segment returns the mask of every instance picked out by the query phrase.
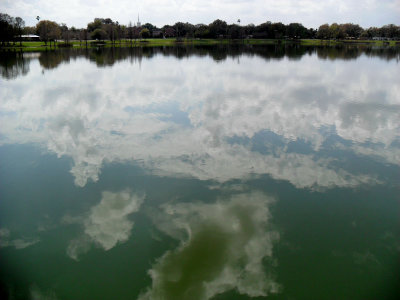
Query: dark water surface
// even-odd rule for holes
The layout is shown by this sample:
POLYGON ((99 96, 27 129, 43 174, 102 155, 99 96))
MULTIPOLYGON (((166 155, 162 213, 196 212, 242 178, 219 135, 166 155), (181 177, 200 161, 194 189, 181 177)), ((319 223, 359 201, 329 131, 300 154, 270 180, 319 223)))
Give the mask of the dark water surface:
POLYGON ((338 48, 307 48, 295 46, 257 46, 76 50, 18 55, 0 52, 0 299, 7 299, 370 299, 399 299, 400 263, 399 189, 400 185, 400 50, 393 48, 362 48, 354 46, 338 48))

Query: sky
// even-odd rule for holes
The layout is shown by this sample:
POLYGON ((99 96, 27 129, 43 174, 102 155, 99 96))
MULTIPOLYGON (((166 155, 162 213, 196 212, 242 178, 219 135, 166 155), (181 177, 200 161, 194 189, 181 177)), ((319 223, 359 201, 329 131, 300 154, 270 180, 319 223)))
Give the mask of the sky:
POLYGON ((127 25, 131 21, 136 23, 139 13, 142 24, 149 23, 160 27, 167 24, 171 25, 179 21, 195 24, 203 23, 208 24, 217 19, 221 19, 230 24, 235 23, 240 19, 242 25, 253 24, 257 25, 267 21, 287 23, 296 22, 300 23, 309 28, 316 28, 325 23, 345 23, 349 22, 358 24, 365 28, 372 26, 380 27, 387 24, 400 24, 400 0, 278 0, 140 0, 48 0, 0 0, 0 12, 9 14, 14 17, 19 16, 23 18, 27 26, 32 26, 36 24, 36 16, 40 16, 40 20, 47 19, 79 28, 84 27, 96 17, 105 18, 110 18, 114 21, 127 25))

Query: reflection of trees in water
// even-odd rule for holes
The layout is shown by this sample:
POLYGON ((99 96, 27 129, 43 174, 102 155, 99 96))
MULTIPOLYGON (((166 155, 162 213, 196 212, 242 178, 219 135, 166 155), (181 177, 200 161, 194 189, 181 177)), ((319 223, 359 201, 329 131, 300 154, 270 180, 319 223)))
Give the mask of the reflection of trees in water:
POLYGON ((4 52, 0 56, 0 69, 1 77, 7 79, 14 79, 21 75, 26 75, 29 71, 29 63, 30 63, 29 59, 24 58, 22 53, 4 52))
POLYGON ((400 53, 399 48, 375 48, 370 46, 352 45, 322 47, 308 46, 304 46, 295 43, 283 45, 281 44, 269 45, 248 45, 238 44, 224 45, 202 46, 149 47, 119 48, 75 49, 71 49, 59 51, 61 53, 42 53, 51 57, 62 59, 66 61, 73 57, 85 56, 87 58, 98 66, 110 66, 119 61, 128 59, 140 61, 143 58, 150 58, 156 55, 170 56, 181 59, 193 56, 203 57, 208 56, 217 61, 222 61, 228 58, 236 58, 243 55, 261 57, 267 60, 279 60, 286 57, 292 60, 296 60, 300 59, 306 54, 310 55, 316 53, 320 59, 345 59, 343 60, 355 59, 364 54, 370 56, 377 56, 388 60, 393 59, 399 59, 400 53))
MULTIPOLYGON (((296 60, 300 59, 305 55, 317 54, 318 58, 334 60, 337 59, 348 60, 355 59, 362 55, 366 55, 370 57, 374 56, 382 58, 386 60, 400 59, 400 48, 388 47, 377 47, 365 45, 316 46, 301 46, 300 44, 292 43, 294 44, 256 45, 236 44, 205 46, 148 47, 120 48, 75 49, 62 49, 54 51, 49 51, 40 53, 39 60, 41 66, 46 69, 52 69, 58 67, 61 63, 70 61, 79 57, 85 57, 100 67, 112 66, 116 62, 129 59, 131 62, 136 61, 140 62, 144 58, 150 58, 157 55, 170 56, 180 59, 187 58, 191 56, 205 57, 208 56, 217 61, 222 61, 228 58, 238 58, 243 55, 260 57, 266 60, 279 60, 285 57, 291 60, 296 60)), ((16 78, 17 76, 27 74, 29 70, 29 62, 24 54, 12 53, 2 53, 0 60, 0 64, 1 76, 8 79, 16 78)))
POLYGON ((358 47, 346 46, 345 47, 341 46, 334 47, 330 46, 326 47, 320 47, 316 49, 316 52, 318 56, 318 58, 323 59, 328 59, 333 60, 338 59, 349 60, 354 59, 360 56, 362 53, 358 47))
POLYGON ((316 48, 316 53, 320 59, 328 59, 333 60, 337 59, 348 60, 355 59, 364 54, 370 57, 376 56, 383 59, 388 60, 395 59, 400 60, 400 53, 399 48, 391 47, 379 47, 367 45, 356 45, 339 45, 334 47, 330 46, 316 48))
POLYGON ((66 50, 61 50, 49 51, 43 52, 39 57, 39 62, 42 67, 46 69, 52 69, 56 68, 63 62, 69 62, 72 55, 73 57, 73 51, 70 49, 64 49, 66 50))
POLYGON ((118 61, 125 60, 130 58, 131 62, 137 58, 140 60, 144 55, 144 57, 149 56, 145 53, 143 53, 142 48, 138 48, 100 48, 93 50, 85 51, 84 56, 90 60, 90 61, 95 62, 97 66, 102 67, 111 66, 118 61))
POLYGON ((292 60, 296 60, 300 59, 306 54, 310 55, 316 53, 320 59, 355 59, 363 54, 370 56, 377 56, 388 60, 399 58, 400 52, 398 48, 376 48, 356 45, 333 47, 326 47, 304 46, 297 44, 279 45, 251 45, 236 44, 232 45, 194 46, 158 47, 128 48, 101 48, 94 50, 75 51, 75 56, 83 55, 100 66, 110 66, 119 61, 128 59, 140 61, 143 58, 150 58, 156 55, 170 56, 181 59, 193 56, 203 57, 208 56, 217 61, 222 61, 228 58, 237 58, 243 55, 261 57, 267 60, 279 60, 286 57, 292 60))
POLYGON ((393 48, 395 47, 380 48, 382 47, 366 47, 365 51, 364 53, 368 56, 370 57, 375 56, 379 56, 386 59, 387 60, 396 59, 398 62, 400 59, 400 54, 399 47, 393 48))

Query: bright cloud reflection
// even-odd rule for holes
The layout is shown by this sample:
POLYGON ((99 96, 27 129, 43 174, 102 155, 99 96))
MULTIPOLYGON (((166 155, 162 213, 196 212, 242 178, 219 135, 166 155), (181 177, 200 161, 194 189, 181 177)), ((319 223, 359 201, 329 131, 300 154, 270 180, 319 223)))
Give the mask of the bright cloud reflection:
POLYGON ((299 61, 284 60, 267 62, 258 57, 240 56, 240 64, 229 60, 216 64, 207 58, 191 57, 185 60, 157 56, 142 62, 141 68, 126 61, 106 69, 99 69, 85 60, 79 59, 41 75, 38 63, 31 62, 29 74, 1 85, 0 96, 1 144, 14 143, 39 143, 59 156, 67 156, 73 159, 72 173, 78 186, 84 187, 89 180, 97 181, 103 165, 108 162, 136 161, 152 173, 173 176, 189 176, 204 180, 224 181, 258 175, 267 174, 276 179, 287 180, 297 187, 319 187, 350 186, 377 181, 374 175, 357 173, 334 164, 335 159, 321 154, 328 136, 336 136, 342 140, 337 146, 361 156, 368 156, 393 164, 400 162, 400 150, 394 146, 399 140, 400 92, 397 80, 400 74, 397 64, 362 57, 345 63, 318 60, 315 56, 304 57, 299 61), (263 141, 264 152, 256 151, 252 148, 252 140, 258 133, 267 131, 279 136, 280 144, 275 144, 267 140, 263 141), (287 150, 291 142, 303 142, 310 145, 310 151, 287 150), (245 139, 245 142, 235 143, 234 138, 245 139))
POLYGON ((129 215, 138 211, 144 199, 144 195, 133 194, 128 189, 117 193, 106 191, 102 192, 102 198, 99 204, 92 207, 89 214, 86 216, 72 218, 67 216, 63 219, 65 223, 82 223, 84 228, 84 233, 79 237, 71 241, 67 250, 67 255, 78 261, 78 256, 88 251, 92 243, 97 245, 107 251, 114 247, 119 243, 127 242, 134 224, 129 218, 129 215))
POLYGON ((252 297, 265 296, 279 291, 279 286, 274 280, 271 269, 273 264, 272 253, 273 244, 279 237, 278 233, 268 228, 270 216, 268 207, 271 202, 270 198, 261 193, 254 193, 236 195, 229 199, 221 199, 214 204, 196 203, 181 203, 164 205, 160 214, 154 216, 155 225, 166 234, 181 241, 179 247, 174 250, 166 252, 153 266, 149 273, 153 281, 151 288, 141 295, 138 299, 209 299, 218 294, 234 289, 241 293, 252 297), (270 269, 266 274, 264 269, 266 262, 270 269))
POLYGON ((24 249, 30 246, 34 245, 40 241, 38 238, 20 238, 12 239, 11 237, 10 230, 6 228, 0 228, 0 248, 7 247, 14 247, 17 249, 24 249))

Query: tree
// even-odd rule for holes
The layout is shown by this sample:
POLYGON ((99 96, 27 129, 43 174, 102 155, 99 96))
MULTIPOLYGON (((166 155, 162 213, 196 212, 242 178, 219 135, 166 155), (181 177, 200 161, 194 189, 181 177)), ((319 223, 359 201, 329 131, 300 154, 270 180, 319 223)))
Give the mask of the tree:
POLYGON ((250 23, 252 24, 249 24, 245 26, 244 27, 244 34, 247 36, 252 36, 255 32, 255 28, 256 28, 254 24, 250 23))
POLYGON ((25 26, 23 29, 23 34, 36 34, 36 26, 25 26))
POLYGON ((83 38, 85 41, 86 49, 88 46, 88 39, 89 35, 87 29, 84 29, 80 31, 80 36, 81 40, 83 38))
POLYGON ((103 19, 103 23, 106 24, 113 24, 113 22, 111 18, 105 18, 107 19, 103 19))
POLYGON ((153 30, 157 29, 156 28, 156 26, 155 26, 150 23, 145 23, 147 24, 142 25, 142 28, 147 28, 149 31, 150 35, 152 35, 153 30))
POLYGON ((185 33, 186 38, 193 38, 194 36, 194 34, 196 29, 194 25, 187 22, 183 24, 185 28, 186 34, 185 33))
POLYGON ((235 24, 230 24, 232 25, 229 25, 227 30, 228 36, 232 39, 238 39, 240 36, 240 31, 241 29, 239 25, 235 24))
POLYGON ((133 29, 133 34, 135 41, 136 44, 136 40, 140 38, 140 35, 141 27, 134 26, 133 29))
POLYGON ((102 23, 100 19, 96 18, 93 22, 88 23, 87 28, 88 32, 91 33, 95 31, 97 29, 101 29, 102 27, 102 23))
POLYGON ((113 23, 113 27, 115 40, 119 40, 120 44, 121 43, 121 39, 123 38, 124 31, 122 26, 120 25, 118 21, 116 21, 114 25, 113 23))
POLYGON ((318 30, 317 29, 309 28, 311 29, 307 29, 307 37, 310 38, 316 38, 318 30))
POLYGON ((101 27, 107 33, 109 40, 111 40, 114 45, 115 41, 118 37, 118 33, 116 24, 110 23, 108 23, 101 27))
POLYGON ((357 24, 348 23, 344 24, 338 25, 343 29, 345 37, 356 38, 360 37, 363 31, 362 27, 361 27, 357 24))
POLYGON ((334 23, 329 26, 329 38, 332 39, 337 39, 339 37, 340 29, 338 24, 336 23, 334 23))
POLYGON ((131 21, 130 21, 127 28, 127 35, 129 39, 131 44, 132 44, 132 42, 134 35, 134 29, 131 21))
POLYGON ((54 41, 54 46, 55 44, 55 40, 59 38, 61 34, 61 30, 59 25, 56 23, 52 21, 46 20, 41 20, 37 25, 37 31, 39 34, 41 39, 44 40, 46 45, 48 41, 54 41))
POLYGON ((210 34, 209 29, 207 25, 201 24, 202 25, 198 25, 194 33, 194 36, 197 38, 208 38, 210 34))
POLYGON ((304 38, 308 37, 308 32, 307 30, 302 24, 298 23, 290 23, 286 28, 286 35, 290 38, 304 38))
POLYGON ((392 39, 400 37, 400 27, 393 24, 389 24, 380 28, 381 36, 384 37, 392 39))
POLYGON ((324 24, 320 26, 317 33, 317 37, 320 39, 328 39, 330 35, 330 28, 328 24, 324 24))
POLYGON ((375 27, 371 27, 364 31, 364 33, 362 35, 365 37, 370 39, 374 37, 378 37, 379 35, 379 28, 375 27))
POLYGON ((61 34, 61 32, 60 28, 58 24, 54 22, 50 22, 48 27, 49 29, 49 34, 48 34, 50 41, 53 41, 55 47, 55 44, 56 40, 60 38, 61 34))
POLYGON ((68 28, 66 24, 64 23, 63 22, 60 26, 61 34, 62 39, 68 43, 70 38, 70 33, 68 28))
POLYGON ((169 38, 171 37, 175 37, 176 33, 174 28, 173 27, 169 25, 166 25, 162 27, 162 31, 163 31, 165 37, 169 38))
POLYGON ((283 38, 286 34, 287 28, 284 24, 279 22, 277 23, 273 23, 269 21, 265 22, 267 23, 263 23, 258 26, 254 27, 253 35, 257 38, 261 38, 278 39, 283 38))
POLYGON ((8 42, 13 40, 14 38, 14 30, 15 32, 14 23, 14 18, 11 17, 7 14, 0 13, 0 40, 3 46, 4 45, 8 42))
POLYGON ((175 23, 173 27, 176 33, 176 35, 179 39, 179 37, 183 37, 187 34, 185 24, 182 22, 178 22, 176 23, 175 23))
POLYGON ((147 28, 143 28, 140 32, 140 37, 145 39, 150 37, 150 32, 147 28))
POLYGON ((275 37, 273 26, 271 22, 269 21, 266 22, 254 27, 253 33, 254 37, 259 38, 269 38, 271 39, 275 37))
POLYGON ((275 39, 279 39, 283 38, 286 33, 286 27, 283 23, 279 22, 272 24, 272 29, 274 33, 274 37, 275 39))
POLYGON ((218 19, 209 24, 210 37, 217 38, 226 35, 227 31, 227 23, 224 21, 218 19))
POLYGON ((106 33, 103 29, 97 28, 99 29, 95 29, 91 34, 91 38, 97 40, 104 40, 106 39, 108 35, 107 36, 107 31, 106 33))
POLYGON ((118 35, 120 40, 122 39, 126 39, 127 37, 127 27, 124 25, 120 25, 117 27, 118 35))
POLYGON ((22 46, 22 36, 21 38, 23 28, 25 25, 25 23, 23 19, 19 17, 16 17, 15 20, 15 25, 16 31, 19 37, 20 42, 20 46, 22 46))
POLYGON ((75 28, 73 25, 69 30, 69 38, 72 39, 79 39, 81 42, 81 38, 80 31, 82 30, 75 28))

